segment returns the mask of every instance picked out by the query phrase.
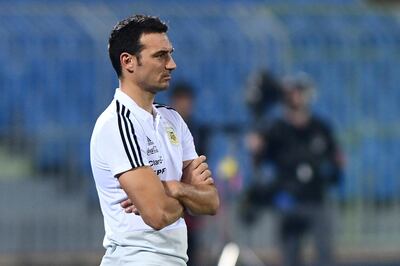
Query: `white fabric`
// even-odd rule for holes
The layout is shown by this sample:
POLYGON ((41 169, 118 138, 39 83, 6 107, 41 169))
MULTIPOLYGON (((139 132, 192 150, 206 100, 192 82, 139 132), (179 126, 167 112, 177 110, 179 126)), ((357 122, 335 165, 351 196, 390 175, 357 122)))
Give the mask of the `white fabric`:
POLYGON ((188 259, 186 252, 187 246, 182 246, 182 239, 185 239, 184 243, 187 243, 187 233, 186 228, 180 228, 180 229, 157 232, 157 233, 149 231, 138 231, 127 233, 126 232, 124 238, 128 238, 130 243, 135 243, 135 245, 127 246, 114 246, 108 247, 106 252, 101 261, 101 266, 129 266, 133 265, 148 266, 185 266, 188 259), (183 250, 177 254, 183 254, 186 256, 177 256, 176 250, 180 249, 183 250), (144 239, 148 240, 145 242, 142 240, 144 239))
MULTIPOLYGON (((119 203, 128 196, 121 188, 117 176, 124 172, 145 165, 151 166, 161 180, 181 180, 183 162, 198 157, 194 145, 192 136, 187 126, 181 117, 175 110, 157 105, 153 105, 154 116, 140 107, 128 96, 119 89, 116 89, 113 101, 99 117, 94 128, 91 140, 90 149, 91 164, 94 178, 99 197, 102 212, 104 217, 105 235, 103 244, 105 248, 117 245, 125 246, 136 245, 136 241, 131 243, 129 239, 124 237, 124 233, 136 231, 155 231, 142 220, 141 216, 125 213, 119 203)), ((184 219, 180 218, 179 220, 160 231, 175 230, 186 227, 184 219)), ((186 239, 182 239, 182 246, 186 245, 186 239)), ((183 256, 181 253, 176 256, 183 256)))

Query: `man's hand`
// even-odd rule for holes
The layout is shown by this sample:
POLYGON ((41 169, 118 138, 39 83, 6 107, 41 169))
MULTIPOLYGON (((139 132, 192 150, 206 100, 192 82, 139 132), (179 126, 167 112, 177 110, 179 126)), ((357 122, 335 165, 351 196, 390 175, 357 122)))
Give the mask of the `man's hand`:
POLYGON ((205 161, 206 157, 203 155, 189 162, 186 160, 187 166, 183 168, 183 173, 180 185, 181 187, 177 198, 181 204, 185 207, 186 211, 192 215, 215 215, 219 206, 219 200, 218 193, 211 176, 211 172, 208 168, 208 165, 205 161))
POLYGON ((122 201, 120 204, 123 209, 124 207, 125 212, 128 213, 133 213, 137 215, 140 215, 137 209, 130 199, 125 199, 127 200, 122 201))
POLYGON ((206 162, 206 156, 202 155, 197 158, 191 161, 189 165, 183 169, 183 173, 182 177, 181 182, 192 185, 201 184, 213 184, 214 182, 211 176, 211 172, 208 167, 208 165, 206 162))

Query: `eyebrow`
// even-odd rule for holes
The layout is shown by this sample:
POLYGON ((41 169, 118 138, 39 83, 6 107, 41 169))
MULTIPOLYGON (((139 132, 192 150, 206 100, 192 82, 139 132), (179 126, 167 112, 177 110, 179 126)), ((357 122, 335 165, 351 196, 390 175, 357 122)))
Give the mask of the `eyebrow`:
POLYGON ((173 48, 169 49, 163 49, 159 50, 152 54, 154 55, 158 55, 168 53, 173 53, 175 49, 173 48))

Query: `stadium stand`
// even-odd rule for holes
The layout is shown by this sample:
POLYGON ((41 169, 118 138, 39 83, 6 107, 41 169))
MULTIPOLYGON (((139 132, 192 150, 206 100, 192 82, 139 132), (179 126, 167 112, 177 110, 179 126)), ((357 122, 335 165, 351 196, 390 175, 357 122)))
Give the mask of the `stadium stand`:
MULTIPOLYGON (((336 196, 343 202, 361 202, 348 220, 338 221, 339 244, 363 246, 363 233, 364 205, 375 203, 394 207, 393 216, 399 217, 400 182, 397 175, 400 158, 399 99, 400 26, 398 18, 390 10, 374 9, 361 0, 343 0, 327 1, 309 0, 227 1, 159 1, 148 1, 141 3, 128 3, 124 1, 37 1, 20 0, 16 1, 0 1, 0 95, 0 141, 7 144, 11 137, 20 141, 28 139, 26 149, 36 170, 35 176, 54 175, 71 190, 78 187, 83 191, 90 177, 88 146, 94 120, 111 98, 117 83, 107 57, 107 39, 110 29, 118 19, 136 11, 160 15, 171 24, 170 36, 176 49, 174 56, 178 65, 174 78, 190 80, 197 90, 198 120, 219 127, 235 123, 240 129, 239 139, 247 128, 250 115, 243 101, 243 92, 247 77, 256 69, 267 68, 278 76, 297 70, 303 70, 313 77, 318 88, 318 99, 314 108, 333 121, 347 158, 345 181, 336 196), (21 133, 17 136, 13 134, 15 128, 21 133)), ((212 138, 211 164, 215 169, 226 154, 233 154, 240 163, 241 172, 246 183, 249 164, 243 141, 237 139, 235 150, 230 143, 231 139, 219 132, 212 138)), ((396 229, 395 237, 380 247, 390 250, 400 243, 400 226, 391 225, 390 230, 396 229)), ((29 246, 7 245, 0 240, 0 252, 27 250, 29 246)), ((40 244, 41 227, 36 235, 30 236, 38 247, 48 247, 46 241, 40 244)), ((389 231, 379 227, 374 234, 390 235, 389 231)), ((49 193, 54 188, 50 186, 42 189, 36 193, 49 193)), ((167 98, 164 94, 157 100, 164 103, 167 98)), ((18 231, 18 225, 6 224, 18 231)), ((58 237, 64 237, 63 232, 57 232, 58 237)), ((71 247, 67 239, 66 248, 71 247)))

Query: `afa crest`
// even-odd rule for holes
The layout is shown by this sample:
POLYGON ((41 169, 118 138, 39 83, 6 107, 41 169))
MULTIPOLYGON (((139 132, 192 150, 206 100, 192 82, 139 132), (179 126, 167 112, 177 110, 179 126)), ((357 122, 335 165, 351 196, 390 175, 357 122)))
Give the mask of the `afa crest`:
POLYGON ((166 131, 168 138, 172 144, 177 145, 179 144, 179 141, 175 132, 173 128, 171 127, 166 127, 166 131))

